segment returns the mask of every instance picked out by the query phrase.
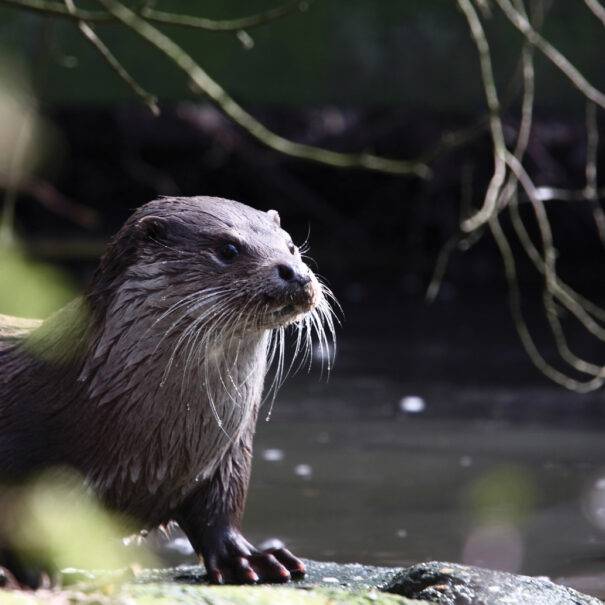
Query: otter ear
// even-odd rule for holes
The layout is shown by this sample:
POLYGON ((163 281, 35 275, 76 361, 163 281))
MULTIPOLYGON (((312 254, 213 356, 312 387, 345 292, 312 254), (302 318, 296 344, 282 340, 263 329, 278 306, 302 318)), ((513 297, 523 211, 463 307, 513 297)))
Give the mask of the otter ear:
POLYGON ((281 226, 280 216, 276 210, 268 210, 267 213, 270 218, 279 226, 281 226))
POLYGON ((155 240, 160 240, 165 238, 167 231, 167 223, 162 217, 150 215, 142 218, 137 221, 134 226, 135 232, 140 239, 147 238, 155 240))

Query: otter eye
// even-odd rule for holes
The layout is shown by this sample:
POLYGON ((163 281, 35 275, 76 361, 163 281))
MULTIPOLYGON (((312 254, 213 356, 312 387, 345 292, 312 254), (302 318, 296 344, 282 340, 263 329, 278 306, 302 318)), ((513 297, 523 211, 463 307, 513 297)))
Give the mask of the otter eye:
POLYGON ((220 256, 222 260, 227 261, 232 261, 239 255, 240 251, 237 245, 233 243, 225 243, 220 247, 218 251, 220 256))

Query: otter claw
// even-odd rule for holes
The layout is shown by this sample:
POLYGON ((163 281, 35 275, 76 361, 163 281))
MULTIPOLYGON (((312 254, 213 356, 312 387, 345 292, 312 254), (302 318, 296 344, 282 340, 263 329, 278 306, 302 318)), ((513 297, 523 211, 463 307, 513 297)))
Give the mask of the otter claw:
POLYGON ((206 567, 209 581, 213 583, 246 584, 262 582, 275 583, 287 582, 292 578, 299 578, 305 574, 305 565, 285 548, 275 548, 259 551, 243 537, 239 531, 228 524, 218 523, 205 529, 200 550, 200 556, 206 567))
POLYGON ((255 554, 250 557, 250 563, 262 580, 266 582, 286 582, 291 578, 289 570, 278 560, 273 551, 268 551, 255 554))
POLYGON ((261 582, 274 583, 282 583, 294 578, 304 577, 305 569, 304 565, 286 549, 274 549, 274 550, 236 557, 208 566, 208 577, 210 582, 218 584, 253 584, 261 582))
POLYGON ((292 578, 300 578, 304 576, 306 572, 305 565, 286 548, 278 548, 265 551, 264 552, 268 554, 272 554, 289 572, 292 578))

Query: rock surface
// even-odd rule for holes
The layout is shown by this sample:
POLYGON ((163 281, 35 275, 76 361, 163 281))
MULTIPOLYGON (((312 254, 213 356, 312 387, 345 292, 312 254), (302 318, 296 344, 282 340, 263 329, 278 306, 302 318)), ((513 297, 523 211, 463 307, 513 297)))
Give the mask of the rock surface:
POLYGON ((134 575, 129 573, 99 575, 76 572, 65 573, 65 582, 78 581, 70 589, 42 590, 34 592, 10 591, 0 592, 0 603, 8 605, 40 605, 44 603, 62 604, 95 605, 166 605, 176 603, 183 605, 203 603, 207 605, 284 604, 334 605, 340 603, 386 605, 522 605, 603 605, 602 601, 541 578, 534 578, 440 562, 423 563, 405 569, 364 566, 359 564, 341 564, 306 561, 308 572, 304 579, 283 585, 241 586, 209 586, 205 580, 205 573, 203 567, 188 567, 158 570, 144 570, 134 575))
POLYGON ((416 599, 422 599, 442 605, 603 605, 601 600, 580 593, 571 588, 553 583, 547 579, 530 577, 447 563, 431 562, 416 565, 402 570, 382 590, 416 599))

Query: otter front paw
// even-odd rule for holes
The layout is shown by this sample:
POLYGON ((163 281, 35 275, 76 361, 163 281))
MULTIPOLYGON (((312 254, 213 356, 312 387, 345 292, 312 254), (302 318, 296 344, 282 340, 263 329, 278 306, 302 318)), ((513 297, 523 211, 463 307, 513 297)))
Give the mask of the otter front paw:
POLYGON ((202 555, 210 582, 219 584, 232 583, 236 584, 264 582, 286 582, 292 578, 301 577, 305 574, 305 565, 285 548, 275 548, 264 551, 259 551, 246 540, 240 532, 229 526, 210 526, 204 533, 202 541, 202 555))

